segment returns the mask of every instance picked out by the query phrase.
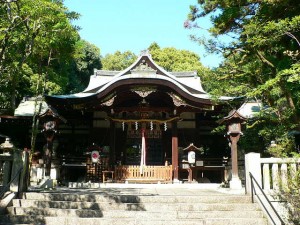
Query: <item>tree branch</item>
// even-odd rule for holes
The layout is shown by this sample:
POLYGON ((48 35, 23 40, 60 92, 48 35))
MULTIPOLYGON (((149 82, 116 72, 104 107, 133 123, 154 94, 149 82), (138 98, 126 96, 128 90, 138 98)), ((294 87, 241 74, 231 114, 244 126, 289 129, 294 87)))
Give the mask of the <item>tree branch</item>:
POLYGON ((286 32, 285 34, 292 38, 296 41, 300 48, 300 43, 298 39, 291 33, 290 32, 286 32))
POLYGON ((261 52, 258 51, 260 50, 256 50, 257 54, 261 61, 265 63, 270 66, 270 67, 275 68, 275 66, 263 56, 261 52))

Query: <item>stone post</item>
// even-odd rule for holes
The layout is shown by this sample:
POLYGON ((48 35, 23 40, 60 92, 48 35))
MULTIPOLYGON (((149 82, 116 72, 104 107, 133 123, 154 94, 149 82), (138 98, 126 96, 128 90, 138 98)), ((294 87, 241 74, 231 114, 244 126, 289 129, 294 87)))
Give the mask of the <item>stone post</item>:
POLYGON ((16 149, 14 149, 13 154, 13 163, 12 167, 11 180, 14 179, 10 185, 10 190, 13 192, 18 192, 19 186, 20 185, 19 183, 21 174, 19 173, 21 168, 23 168, 22 153, 20 150, 16 149))
MULTIPOLYGON (((12 163, 12 159, 10 158, 10 159, 3 162, 2 166, 1 170, 2 168, 3 173, 2 177, 3 185, 5 185, 9 183, 11 175, 12 163)), ((11 157, 12 156, 7 156, 7 158, 10 157, 11 157)))
POLYGON ((27 191, 29 179, 29 153, 28 149, 25 148, 23 152, 22 153, 22 160, 23 166, 22 173, 20 175, 19 191, 22 192, 27 191))
POLYGON ((263 169, 263 186, 264 190, 265 190, 269 191, 271 187, 270 184, 271 183, 270 180, 270 168, 268 163, 264 163, 263 166, 262 171, 263 169))
POLYGON ((272 166, 272 176, 273 188, 274 190, 278 190, 279 188, 279 181, 280 183, 279 177, 280 179, 279 174, 279 168, 277 163, 274 163, 272 166))
POLYGON ((250 172, 257 181, 260 186, 262 186, 262 182, 261 165, 261 158, 259 153, 249 153, 245 155, 245 164, 246 182, 246 192, 247 194, 251 194, 251 182, 249 172, 250 172))

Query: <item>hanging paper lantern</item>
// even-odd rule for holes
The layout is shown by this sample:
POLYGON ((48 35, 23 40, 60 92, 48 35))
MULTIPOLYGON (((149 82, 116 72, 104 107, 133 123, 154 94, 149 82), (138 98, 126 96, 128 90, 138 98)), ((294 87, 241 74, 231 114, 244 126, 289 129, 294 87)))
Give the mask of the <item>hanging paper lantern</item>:
POLYGON ((98 163, 99 159, 100 156, 99 151, 94 150, 94 151, 91 152, 91 157, 92 163, 98 163))

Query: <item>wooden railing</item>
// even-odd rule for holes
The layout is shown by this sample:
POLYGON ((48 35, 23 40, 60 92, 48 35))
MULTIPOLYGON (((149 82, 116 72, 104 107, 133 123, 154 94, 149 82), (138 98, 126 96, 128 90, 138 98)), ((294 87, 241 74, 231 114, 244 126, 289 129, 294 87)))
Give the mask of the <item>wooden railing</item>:
POLYGON ((165 183, 172 182, 172 166, 144 166, 141 171, 141 166, 129 165, 124 165, 120 166, 117 166, 115 170, 115 180, 120 182, 123 181, 141 183, 155 183, 160 182, 165 183))

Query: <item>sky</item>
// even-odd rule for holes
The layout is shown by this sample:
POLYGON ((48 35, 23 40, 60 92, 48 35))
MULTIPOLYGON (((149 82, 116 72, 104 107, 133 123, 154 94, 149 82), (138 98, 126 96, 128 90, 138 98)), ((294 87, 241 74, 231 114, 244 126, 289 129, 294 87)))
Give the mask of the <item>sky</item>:
POLYGON ((65 0, 65 4, 69 10, 77 12, 81 15, 80 19, 73 22, 82 29, 79 31, 81 38, 95 45, 100 48, 100 54, 103 56, 119 51, 123 52, 128 50, 138 55, 143 50, 147 49, 151 43, 156 42, 161 48, 170 47, 192 51, 200 56, 202 64, 209 67, 216 67, 220 63, 221 58, 215 55, 207 55, 203 47, 194 42, 190 38, 191 33, 200 36, 207 36, 206 28, 209 28, 210 24, 209 20, 203 20, 199 25, 206 29, 185 29, 183 24, 186 19, 189 12, 189 6, 197 4, 197 0, 126 0, 65 0))

